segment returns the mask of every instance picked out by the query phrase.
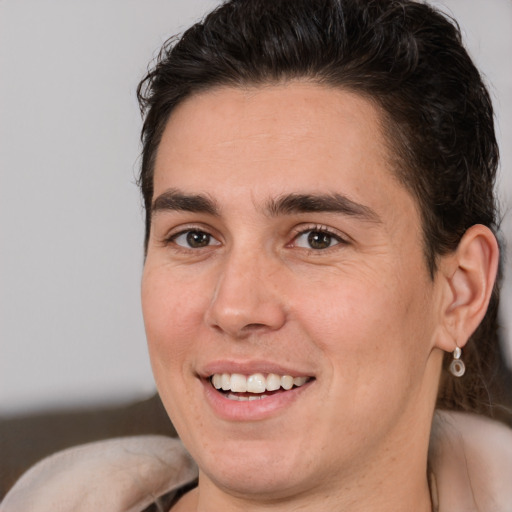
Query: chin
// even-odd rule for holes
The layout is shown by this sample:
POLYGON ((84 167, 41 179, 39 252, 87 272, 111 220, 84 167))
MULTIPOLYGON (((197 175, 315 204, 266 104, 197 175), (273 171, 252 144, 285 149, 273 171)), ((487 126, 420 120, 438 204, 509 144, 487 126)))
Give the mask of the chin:
POLYGON ((306 478, 301 478, 300 473, 296 467, 289 467, 281 461, 270 462, 256 459, 241 461, 216 460, 200 471, 219 488, 232 495, 245 498, 253 496, 260 501, 272 501, 286 498, 295 495, 298 489, 304 490, 306 478))
POLYGON ((296 492, 296 488, 303 489, 307 478, 307 468, 312 469, 312 465, 308 462, 298 447, 304 447, 303 443, 287 441, 283 439, 261 440, 235 440, 231 439, 220 443, 207 444, 197 450, 197 454, 190 452, 198 464, 202 474, 221 488, 233 495, 247 496, 254 495, 261 499, 274 500, 283 498, 296 492))

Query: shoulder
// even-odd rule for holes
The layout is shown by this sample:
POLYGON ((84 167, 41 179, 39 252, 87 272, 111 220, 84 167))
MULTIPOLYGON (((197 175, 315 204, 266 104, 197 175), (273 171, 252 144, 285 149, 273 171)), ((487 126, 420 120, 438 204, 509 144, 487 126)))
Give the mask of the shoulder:
POLYGON ((158 497, 182 486, 197 477, 197 468, 179 440, 163 436, 137 436, 101 441, 67 449, 44 459, 24 474, 7 495, 0 506, 0 512, 42 512, 108 510, 114 512, 133 512, 142 510, 149 505, 158 497))
POLYGON ((454 511, 510 512, 512 507, 512 431, 509 427, 485 417, 469 414, 443 411, 436 413, 432 433, 430 459, 439 501, 439 512, 454 511))

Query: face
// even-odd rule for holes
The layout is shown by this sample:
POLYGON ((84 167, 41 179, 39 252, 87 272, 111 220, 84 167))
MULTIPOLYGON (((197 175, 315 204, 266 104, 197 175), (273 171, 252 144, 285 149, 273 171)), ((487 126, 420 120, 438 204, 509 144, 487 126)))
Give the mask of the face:
POLYGON ((187 99, 171 114, 156 157, 151 231, 142 284, 142 302, 151 360, 159 392, 183 441, 201 468, 201 478, 228 492, 280 497, 367 473, 401 454, 409 457, 426 448, 429 420, 434 404, 440 358, 435 356, 439 296, 436 281, 429 278, 424 256, 420 218, 415 201, 393 175, 390 155, 383 137, 378 112, 371 103, 355 94, 303 82, 249 89, 219 88, 187 99))

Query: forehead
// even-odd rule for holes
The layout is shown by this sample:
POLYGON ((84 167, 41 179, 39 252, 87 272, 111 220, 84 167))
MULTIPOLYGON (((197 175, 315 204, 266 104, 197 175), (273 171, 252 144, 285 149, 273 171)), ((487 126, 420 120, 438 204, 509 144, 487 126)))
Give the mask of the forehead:
POLYGON ((291 193, 323 193, 340 192, 357 201, 384 201, 388 192, 397 188, 411 200, 408 193, 395 177, 391 163, 393 159, 383 132, 381 114, 372 102, 355 93, 311 83, 292 82, 285 84, 247 88, 234 88, 222 87, 198 94, 187 99, 174 110, 165 129, 157 154, 154 181, 155 196, 170 188, 178 188, 193 192, 205 192, 228 200, 238 193, 247 196, 249 191, 252 201, 264 201, 276 195, 291 193))

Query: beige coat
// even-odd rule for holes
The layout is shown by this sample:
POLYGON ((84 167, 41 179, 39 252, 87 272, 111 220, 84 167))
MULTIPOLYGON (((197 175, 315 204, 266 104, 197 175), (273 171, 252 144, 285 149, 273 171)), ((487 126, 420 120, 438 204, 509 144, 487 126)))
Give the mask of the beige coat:
MULTIPOLYGON (((197 478, 197 467, 178 440, 161 436, 137 436, 96 442, 63 451, 43 460, 22 476, 0 505, 0 512, 90 512, 94 511, 123 512, 141 512, 163 495, 171 493, 197 478)), ((512 512, 512 430, 488 419, 462 413, 437 413, 434 423, 430 452, 433 500, 439 512, 512 512)))

